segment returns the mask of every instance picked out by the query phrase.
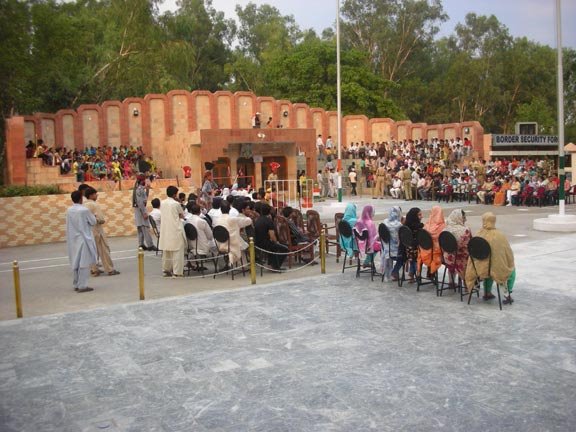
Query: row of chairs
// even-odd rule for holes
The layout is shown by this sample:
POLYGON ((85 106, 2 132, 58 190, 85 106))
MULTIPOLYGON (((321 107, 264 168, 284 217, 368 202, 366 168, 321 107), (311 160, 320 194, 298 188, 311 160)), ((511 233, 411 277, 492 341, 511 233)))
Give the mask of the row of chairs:
MULTIPOLYGON (((213 255, 198 254, 198 232, 192 224, 184 224, 185 234, 190 246, 186 253, 186 270, 189 276, 193 270, 198 269, 204 277, 206 263, 212 261, 214 265, 214 278, 218 272, 218 263, 221 259, 225 264, 224 268, 228 270, 232 279, 241 272, 244 277, 246 271, 244 255, 240 258, 240 262, 235 264, 229 262, 230 242, 230 235, 226 227, 216 225, 213 229, 213 234, 217 249, 217 253, 213 255)), ((290 216, 292 220, 308 237, 310 241, 304 244, 293 244, 290 230, 287 219, 280 215, 275 215, 275 225, 279 241, 288 247, 288 267, 292 268, 294 258, 299 261, 306 259, 314 260, 314 244, 319 237, 322 227, 318 212, 313 210, 307 210, 307 221, 305 225, 300 211, 294 210, 290 216)), ((265 262, 268 253, 262 251, 257 251, 257 262, 265 262)), ((151 219, 151 225, 158 239, 159 234, 155 224, 151 219)), ((261 275, 263 272, 263 267, 261 267, 261 275)))
MULTIPOLYGON (((441 296, 445 290, 451 289, 459 291, 461 302, 466 294, 464 281, 457 275, 449 273, 449 267, 444 257, 445 253, 454 255, 457 260, 458 252, 458 242, 454 235, 449 232, 443 231, 439 237, 440 254, 442 258, 443 270, 442 280, 440 282, 436 272, 425 277, 422 273, 422 268, 418 268, 415 276, 418 292, 422 286, 431 285, 435 288, 437 296, 441 296), (446 281, 447 273, 450 280, 446 281)), ((360 233, 355 230, 345 221, 341 220, 338 224, 339 240, 352 244, 354 252, 351 257, 344 249, 344 262, 342 268, 342 273, 349 268, 356 268, 356 278, 363 273, 369 273, 373 282, 375 276, 380 276, 383 283, 385 275, 377 272, 374 260, 375 254, 372 250, 372 245, 366 242, 364 252, 370 261, 367 267, 362 264, 358 247, 359 242, 365 241, 368 235, 367 230, 360 233), (347 263, 350 258, 350 264, 347 263)), ((434 253, 434 242, 429 232, 423 229, 419 230, 416 237, 406 225, 399 228, 399 242, 406 248, 417 248, 434 253)), ((476 261, 489 260, 489 270, 491 263, 491 249, 489 243, 481 237, 473 237, 468 244, 468 250, 473 266, 476 266, 476 261)), ((378 229, 382 250, 388 249, 389 258, 394 264, 403 257, 391 255, 389 246, 391 239, 391 234, 385 224, 381 223, 378 229)), ((468 305, 474 293, 479 298, 481 280, 477 280, 474 286, 468 290, 468 305)), ((406 280, 406 268, 409 263, 405 261, 398 279, 398 286, 402 286, 406 280)), ((499 307, 502 311, 502 303, 499 283, 497 286, 499 307)))

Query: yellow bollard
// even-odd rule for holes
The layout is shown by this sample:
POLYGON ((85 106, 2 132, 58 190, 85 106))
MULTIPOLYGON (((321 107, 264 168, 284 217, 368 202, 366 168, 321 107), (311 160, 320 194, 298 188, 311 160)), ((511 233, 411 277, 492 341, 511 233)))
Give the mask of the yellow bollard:
POLYGON ((142 248, 139 248, 138 255, 138 262, 139 284, 139 294, 140 300, 145 300, 144 279, 144 252, 142 248))
POLYGON ((251 284, 256 284, 256 271, 255 254, 255 250, 254 239, 250 236, 249 243, 249 250, 250 262, 250 266, 251 284))
POLYGON ((17 261, 13 261, 13 272, 14 286, 15 298, 17 318, 23 318, 22 305, 21 296, 20 279, 19 266, 17 261))
POLYGON ((326 243, 325 232, 321 230, 320 239, 320 255, 321 269, 321 273, 324 274, 326 273, 326 243))

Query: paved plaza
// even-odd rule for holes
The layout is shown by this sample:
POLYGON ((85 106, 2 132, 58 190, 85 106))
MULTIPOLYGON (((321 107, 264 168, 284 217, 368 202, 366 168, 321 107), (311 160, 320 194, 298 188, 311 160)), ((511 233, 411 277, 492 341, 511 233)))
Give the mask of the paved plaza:
MULTIPOLYGON (((158 277, 159 261, 153 254, 147 256, 147 286, 153 299, 138 303, 133 253, 129 246, 135 239, 112 239, 112 249, 117 252, 120 277, 94 279, 95 293, 77 295, 70 289, 68 269, 58 261, 36 261, 49 255, 62 256, 63 244, 2 250, 2 264, 19 255, 23 268, 46 267, 23 273, 26 316, 44 315, 12 321, 10 266, 2 266, 0 347, 0 432, 51 431, 267 431, 573 431, 576 419, 576 284, 574 276, 576 234, 547 234, 530 231, 530 221, 554 209, 499 209, 498 225, 511 236, 518 272, 513 306, 499 310, 497 303, 472 300, 470 307, 452 292, 438 298, 428 286, 417 292, 414 285, 399 286, 362 277, 357 280, 350 269, 342 275, 333 257, 329 257, 327 274, 322 276, 318 265, 285 275, 264 275, 253 288, 241 275, 232 285, 227 277, 175 281, 158 277)), ((493 207, 473 206, 468 209, 473 230, 477 231, 481 213, 493 207)), ((381 215, 387 202, 365 201, 378 204, 381 215)))

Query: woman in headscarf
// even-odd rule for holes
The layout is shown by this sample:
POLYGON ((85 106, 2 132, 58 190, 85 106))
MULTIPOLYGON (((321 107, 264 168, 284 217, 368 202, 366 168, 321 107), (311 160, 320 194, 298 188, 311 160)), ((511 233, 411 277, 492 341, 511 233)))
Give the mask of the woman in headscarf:
POLYGON ((460 209, 454 209, 446 221, 445 231, 450 232, 456 238, 458 247, 456 254, 444 253, 444 258, 449 274, 451 284, 455 284, 455 278, 456 274, 460 276, 461 280, 465 280, 466 267, 468 258, 468 251, 467 247, 472 235, 471 230, 465 225, 466 219, 464 211, 460 209))
POLYGON ((426 265, 428 272, 428 277, 437 272, 442 264, 441 256, 441 252, 439 244, 439 236, 446 226, 441 206, 432 206, 430 217, 424 226, 424 228, 431 236, 433 241, 433 245, 432 249, 426 250, 419 247, 418 268, 421 269, 422 264, 426 265))
MULTIPOLYGON (((393 261, 390 257, 394 258, 399 256, 399 236, 398 232, 400 227, 402 226, 401 219, 401 208, 398 206, 394 206, 390 211, 387 219, 383 221, 384 224, 387 228, 390 234, 390 240, 389 244, 383 243, 383 248, 381 252, 381 270, 387 280, 391 279, 396 280, 398 279, 398 270, 393 273, 392 264, 393 261)), ((400 268, 401 264, 397 267, 400 268)))
POLYGON ((400 249, 403 258, 402 262, 398 261, 392 272, 392 277, 394 281, 394 275, 398 275, 398 272, 406 260, 410 260, 409 273, 409 282, 415 282, 416 265, 418 257, 418 249, 416 241, 418 232, 423 226, 421 221, 422 217, 421 209, 417 208, 411 208, 406 216, 405 225, 411 230, 414 242, 412 247, 405 247, 401 244, 400 249))
POLYGON ((466 269, 466 283, 468 287, 473 287, 477 279, 484 280, 484 300, 489 300, 495 298, 491 291, 494 280, 503 286, 505 298, 503 304, 511 304, 513 301, 511 295, 516 276, 514 257, 511 247, 505 234, 495 228, 496 217, 492 212, 487 212, 482 217, 483 227, 476 236, 484 238, 490 244, 491 250, 491 255, 490 259, 480 261, 469 258, 466 269))
MULTIPOLYGON (((356 204, 352 203, 348 203, 346 207, 342 221, 349 223, 351 229, 356 225, 357 219, 357 209, 356 204)), ((355 241, 353 235, 349 238, 340 238, 340 244, 341 248, 345 250, 347 256, 353 256, 355 251, 355 241)))
POLYGON ((355 224, 354 229, 358 234, 362 234, 365 230, 368 234, 366 241, 358 241, 358 247, 361 257, 364 257, 364 266, 370 266, 373 260, 375 252, 379 251, 380 247, 377 237, 378 237, 377 230, 373 220, 374 214, 374 207, 371 205, 367 205, 363 208, 361 218, 355 224))

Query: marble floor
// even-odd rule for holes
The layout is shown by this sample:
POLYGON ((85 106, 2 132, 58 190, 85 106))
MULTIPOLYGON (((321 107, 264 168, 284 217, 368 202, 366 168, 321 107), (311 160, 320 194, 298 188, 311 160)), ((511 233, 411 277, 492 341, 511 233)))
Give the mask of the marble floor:
POLYGON ((469 307, 452 293, 439 298, 426 286, 418 294, 414 285, 397 286, 355 277, 351 271, 242 289, 115 306, 86 311, 0 322, 0 432, 190 431, 260 431, 264 432, 351 431, 573 431, 576 424, 576 293, 573 246, 576 234, 559 239, 514 245, 519 270, 514 304, 499 311, 497 303, 473 300, 469 307))

